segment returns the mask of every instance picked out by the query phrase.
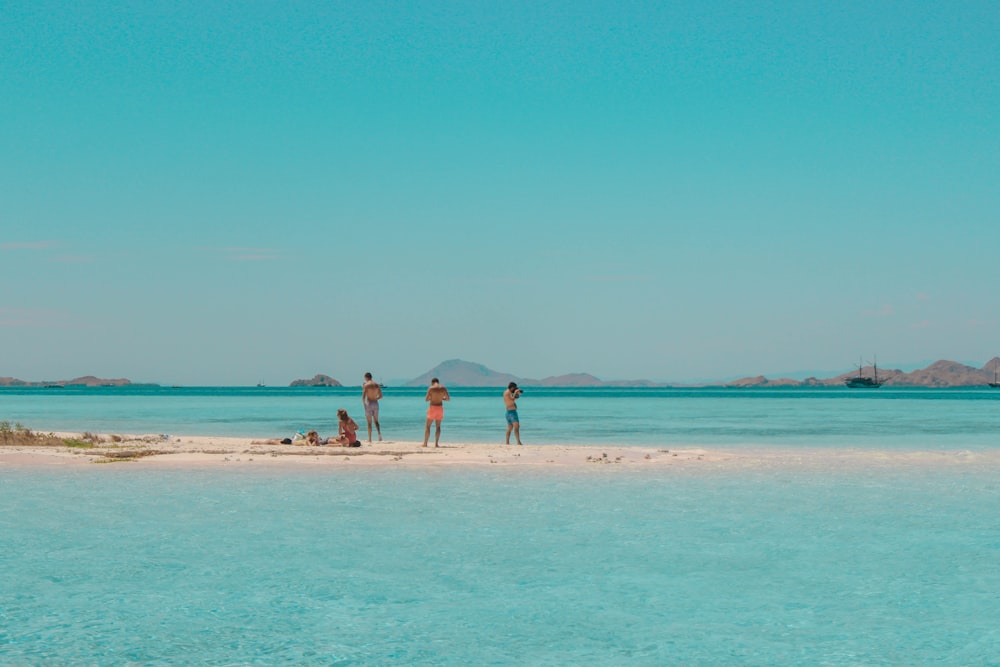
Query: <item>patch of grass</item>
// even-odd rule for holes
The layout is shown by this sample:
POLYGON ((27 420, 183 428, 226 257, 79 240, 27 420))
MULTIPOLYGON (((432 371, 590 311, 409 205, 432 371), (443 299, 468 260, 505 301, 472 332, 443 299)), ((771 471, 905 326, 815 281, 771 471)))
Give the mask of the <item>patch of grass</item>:
MULTIPOLYGON (((85 432, 78 437, 60 438, 51 433, 45 434, 35 433, 21 424, 8 421, 0 421, 0 446, 25 447, 65 447, 75 450, 92 450, 86 453, 91 456, 97 455, 104 457, 94 462, 105 463, 132 461, 145 457, 173 453, 169 451, 153 449, 136 449, 125 443, 123 436, 111 435, 107 440, 96 434, 85 432)), ((148 438, 143 441, 153 441, 148 438)))
POLYGON ((13 423, 6 421, 0 421, 0 446, 60 446, 64 443, 52 433, 46 434, 35 433, 26 427, 19 423, 13 423))
POLYGON ((99 463, 111 463, 133 461, 144 457, 170 453, 170 452, 158 450, 121 450, 117 451, 107 451, 103 452, 104 459, 97 461, 99 463))
POLYGON ((69 438, 62 440, 63 444, 68 447, 72 448, 91 449, 95 447, 95 446, 92 442, 69 438))

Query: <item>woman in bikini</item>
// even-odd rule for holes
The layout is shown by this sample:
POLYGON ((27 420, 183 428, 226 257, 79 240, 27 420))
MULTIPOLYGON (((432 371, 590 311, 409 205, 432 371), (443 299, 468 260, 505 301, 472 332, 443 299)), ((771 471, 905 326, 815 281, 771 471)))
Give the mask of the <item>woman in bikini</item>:
POLYGON ((338 437, 329 439, 329 444, 334 446, 355 447, 360 447, 361 445, 357 438, 356 433, 358 429, 358 425, 348 414, 346 410, 342 409, 338 409, 339 433, 338 437))

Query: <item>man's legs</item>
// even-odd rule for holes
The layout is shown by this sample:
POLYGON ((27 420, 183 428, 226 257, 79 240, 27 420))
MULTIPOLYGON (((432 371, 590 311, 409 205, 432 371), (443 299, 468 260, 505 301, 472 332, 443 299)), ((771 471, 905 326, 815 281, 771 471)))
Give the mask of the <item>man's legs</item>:
POLYGON ((424 436, 423 447, 427 447, 430 433, 430 428, 432 421, 429 417, 428 419, 427 417, 425 425, 425 431, 424 436))
MULTIPOLYGON (((522 445, 519 434, 519 422, 515 421, 512 425, 516 440, 518 445, 522 445)), ((508 429, 508 443, 509 445, 510 426, 508 429)))
POLYGON ((379 403, 376 401, 368 404, 368 408, 366 412, 366 416, 368 420, 369 443, 372 439, 371 427, 373 422, 377 431, 379 441, 382 441, 382 437, 379 420, 379 403))
POLYGON ((508 423, 507 425, 505 437, 505 444, 509 446, 510 437, 513 427, 513 423, 508 423))
POLYGON ((436 429, 435 438, 435 447, 439 447, 439 442, 441 431, 441 420, 435 420, 436 429))

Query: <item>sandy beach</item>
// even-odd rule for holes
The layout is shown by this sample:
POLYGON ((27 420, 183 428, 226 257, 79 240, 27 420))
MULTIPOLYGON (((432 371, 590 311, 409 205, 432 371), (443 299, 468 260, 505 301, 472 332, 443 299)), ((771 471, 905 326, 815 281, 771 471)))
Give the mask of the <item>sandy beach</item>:
POLYGON ((679 466, 708 470, 789 468, 797 471, 906 466, 1000 468, 1000 450, 974 451, 934 451, 796 448, 664 448, 633 446, 567 445, 554 444, 521 446, 484 443, 449 443, 425 448, 418 442, 392 441, 365 443, 359 448, 273 444, 262 440, 238 437, 99 434, 97 443, 80 444, 78 434, 54 433, 58 437, 75 441, 74 445, 0 445, 0 467, 35 466, 75 466, 99 464, 119 464, 146 467, 246 467, 250 466, 363 467, 385 466, 410 467, 491 466, 540 469, 614 467, 622 469, 645 470, 679 466))

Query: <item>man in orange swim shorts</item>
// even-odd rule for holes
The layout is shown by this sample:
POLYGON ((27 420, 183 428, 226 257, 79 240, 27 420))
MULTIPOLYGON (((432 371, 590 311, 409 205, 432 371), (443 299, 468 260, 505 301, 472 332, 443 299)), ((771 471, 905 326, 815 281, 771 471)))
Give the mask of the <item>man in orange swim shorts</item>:
POLYGON ((450 401, 450 396, 447 389, 440 383, 438 378, 433 378, 425 396, 425 401, 430 403, 427 413, 424 438, 423 447, 427 447, 430 433, 431 423, 434 422, 436 426, 435 441, 435 447, 439 447, 439 441, 441 430, 441 422, 444 416, 443 401, 450 401))

